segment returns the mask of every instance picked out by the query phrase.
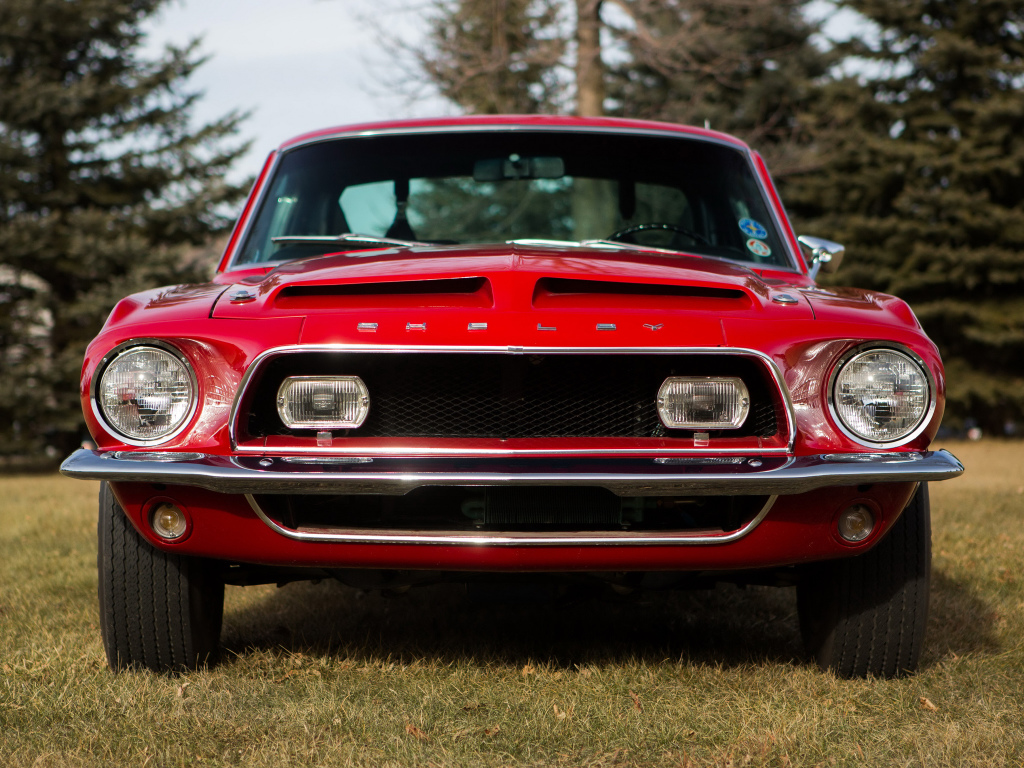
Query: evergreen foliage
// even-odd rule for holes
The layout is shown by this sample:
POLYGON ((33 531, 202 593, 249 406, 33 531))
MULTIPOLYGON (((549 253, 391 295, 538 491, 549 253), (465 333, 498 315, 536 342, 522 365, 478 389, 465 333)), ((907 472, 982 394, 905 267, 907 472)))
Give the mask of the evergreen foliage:
POLYGON ((222 211, 241 197, 245 189, 225 182, 225 172, 247 147, 231 140, 244 116, 235 113, 193 130, 188 118, 198 95, 185 87, 187 79, 201 62, 195 41, 183 48, 171 47, 155 61, 142 60, 137 51, 144 38, 140 27, 166 0, 5 0, 0 5, 0 390, 0 454, 20 455, 48 446, 51 453, 61 457, 82 438, 79 381, 85 344, 96 334, 114 303, 128 293, 149 286, 198 279, 196 267, 182 262, 183 246, 201 243, 231 223, 222 211))
POLYGON ((412 51, 419 72, 446 98, 479 114, 554 112, 563 88, 556 71, 567 47, 558 34, 560 7, 558 0, 460 0, 455 3, 437 0, 427 13, 427 46, 412 51))
POLYGON ((1024 61, 1024 5, 1006 0, 976 0, 970 3, 941 0, 844 0, 843 5, 858 11, 878 25, 877 33, 851 42, 843 52, 860 57, 866 77, 841 79, 831 86, 820 108, 829 142, 820 148, 824 170, 786 183, 783 192, 803 231, 846 243, 850 255, 836 279, 902 296, 912 305, 923 326, 940 347, 947 367, 948 390, 947 423, 956 424, 973 417, 989 432, 1002 433, 1005 423, 1024 419, 1024 61))
POLYGON ((813 113, 823 76, 837 59, 834 52, 826 52, 812 43, 818 27, 806 20, 803 12, 808 0, 629 0, 618 5, 628 11, 630 22, 613 32, 626 55, 610 68, 609 79, 615 114, 694 125, 703 125, 741 137, 764 155, 777 178, 813 166, 813 113))

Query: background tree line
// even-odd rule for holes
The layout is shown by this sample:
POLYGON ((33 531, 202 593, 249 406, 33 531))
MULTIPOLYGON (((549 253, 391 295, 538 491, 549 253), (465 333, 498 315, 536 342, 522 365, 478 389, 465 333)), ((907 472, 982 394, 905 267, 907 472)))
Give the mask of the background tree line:
POLYGON ((195 42, 167 49, 162 57, 151 61, 140 58, 141 27, 167 0, 3 0, 0 4, 0 458, 46 454, 61 459, 85 437, 79 397, 80 372, 86 343, 97 333, 116 301, 133 291, 164 284, 208 279, 207 270, 188 258, 188 247, 200 245, 230 224, 231 208, 246 190, 226 182, 225 173, 247 148, 235 138, 242 116, 234 113, 208 125, 192 126, 189 118, 198 95, 187 88, 188 77, 202 61, 195 42))
MULTIPOLYGON (((381 35, 407 67, 402 85, 411 93, 429 85, 465 112, 618 115, 704 125, 741 136, 766 157, 799 230, 845 242, 850 255, 837 280, 897 294, 909 300, 948 363, 948 422, 974 418, 990 433, 1024 419, 1024 8, 1006 0, 838 0, 834 7, 856 11, 868 22, 847 42, 828 42, 807 16, 808 0, 433 0, 422 12, 427 35, 415 46, 381 35)), ((77 390, 82 353, 117 299, 141 287, 207 278, 186 252, 226 228, 246 185, 229 185, 224 175, 248 147, 237 138, 242 115, 232 113, 208 125, 192 126, 189 76, 202 61, 193 42, 151 61, 140 58, 141 26, 167 0, 6 0, 0 4, 0 457, 41 453, 63 456, 84 437, 77 390)))

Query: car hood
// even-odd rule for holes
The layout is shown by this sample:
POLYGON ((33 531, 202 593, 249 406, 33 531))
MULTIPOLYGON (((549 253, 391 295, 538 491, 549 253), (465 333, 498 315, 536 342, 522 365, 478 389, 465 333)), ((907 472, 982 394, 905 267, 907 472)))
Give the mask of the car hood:
POLYGON ((903 326, 920 330, 920 324, 907 303, 901 299, 887 294, 854 288, 835 288, 815 286, 802 289, 801 294, 810 302, 816 318, 823 321, 844 324, 858 323, 891 326, 903 326))
POLYGON ((748 268, 718 259, 648 250, 512 243, 493 246, 408 247, 344 253, 286 263, 266 274, 247 278, 235 284, 219 298, 212 316, 222 318, 251 318, 281 315, 417 310, 496 310, 508 312, 597 310, 737 313, 776 314, 787 319, 811 317, 810 303, 790 286, 765 280, 748 268))

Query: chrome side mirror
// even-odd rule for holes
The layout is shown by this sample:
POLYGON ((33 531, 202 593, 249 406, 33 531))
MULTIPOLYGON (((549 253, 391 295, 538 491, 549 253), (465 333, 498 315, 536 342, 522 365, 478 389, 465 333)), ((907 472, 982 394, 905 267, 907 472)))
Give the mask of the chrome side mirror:
POLYGON ((845 247, 838 243, 822 238, 811 236, 801 235, 797 239, 804 256, 810 267, 810 275, 813 280, 819 272, 832 273, 838 270, 845 253, 845 247))

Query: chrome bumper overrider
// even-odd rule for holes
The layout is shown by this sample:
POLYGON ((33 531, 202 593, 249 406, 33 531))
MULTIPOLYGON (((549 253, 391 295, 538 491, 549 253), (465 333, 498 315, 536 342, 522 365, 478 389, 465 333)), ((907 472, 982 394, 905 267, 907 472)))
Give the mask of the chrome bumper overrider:
POLYGON ((421 486, 601 486, 620 496, 798 494, 825 487, 898 482, 926 482, 955 478, 964 472, 961 463, 948 452, 831 454, 793 457, 577 458, 400 458, 234 456, 148 451, 101 452, 81 449, 65 459, 60 472, 69 477, 117 482, 145 482, 198 487, 217 492, 237 494, 362 494, 403 495, 421 486))

